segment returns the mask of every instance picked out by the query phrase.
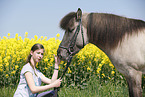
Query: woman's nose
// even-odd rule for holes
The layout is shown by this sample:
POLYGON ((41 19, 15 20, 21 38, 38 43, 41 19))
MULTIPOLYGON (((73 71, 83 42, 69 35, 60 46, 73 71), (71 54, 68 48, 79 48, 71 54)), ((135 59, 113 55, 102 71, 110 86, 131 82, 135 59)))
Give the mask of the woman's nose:
POLYGON ((44 56, 40 54, 39 53, 39 57, 42 58, 44 56))

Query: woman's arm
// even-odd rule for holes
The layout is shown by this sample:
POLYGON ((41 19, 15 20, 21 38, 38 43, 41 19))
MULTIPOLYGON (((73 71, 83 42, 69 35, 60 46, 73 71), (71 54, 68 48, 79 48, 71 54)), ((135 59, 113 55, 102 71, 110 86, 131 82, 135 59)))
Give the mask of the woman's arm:
POLYGON ((50 79, 44 76, 41 76, 41 81, 46 84, 50 84, 54 82, 56 79, 57 81, 58 74, 58 70, 54 70, 54 72, 52 78, 53 79, 50 79))
POLYGON ((58 72, 60 61, 60 59, 54 55, 55 61, 54 74, 53 72, 52 79, 50 79, 44 76, 41 76, 41 81, 47 84, 49 84, 55 81, 56 79, 57 81, 58 76, 58 72))
POLYGON ((53 81, 57 80, 58 75, 58 71, 60 62, 60 59, 58 58, 59 57, 54 55, 55 60, 55 64, 54 71, 51 81, 51 82, 55 82, 53 81))
POLYGON ((46 84, 50 84, 51 83, 51 79, 48 78, 44 76, 41 76, 41 81, 46 84))
POLYGON ((49 85, 41 86, 35 86, 35 84, 32 73, 30 72, 26 72, 25 75, 26 80, 28 85, 30 89, 33 94, 36 93, 44 91, 54 87, 59 87, 61 83, 61 80, 59 79, 55 81, 49 85))

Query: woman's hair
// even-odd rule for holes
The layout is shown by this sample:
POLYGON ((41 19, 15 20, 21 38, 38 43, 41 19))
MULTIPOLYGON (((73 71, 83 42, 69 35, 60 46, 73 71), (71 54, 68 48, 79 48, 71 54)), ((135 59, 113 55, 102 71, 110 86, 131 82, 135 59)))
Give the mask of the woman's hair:
MULTIPOLYGON (((38 44, 34 44, 31 49, 31 51, 33 51, 34 53, 35 50, 44 49, 44 46, 42 44, 36 43, 38 44)), ((27 58, 26 63, 29 63, 27 62, 31 63, 30 60, 32 55, 30 53, 29 56, 27 58)))

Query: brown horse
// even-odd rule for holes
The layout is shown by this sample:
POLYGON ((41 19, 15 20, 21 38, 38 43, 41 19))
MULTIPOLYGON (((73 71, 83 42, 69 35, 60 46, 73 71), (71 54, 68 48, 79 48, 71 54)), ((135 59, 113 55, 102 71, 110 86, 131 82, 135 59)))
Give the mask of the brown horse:
POLYGON ((79 50, 83 48, 86 44, 91 43, 97 46, 98 47, 107 54, 111 61, 117 69, 120 72, 124 75, 127 81, 129 88, 129 93, 130 97, 142 97, 142 90, 141 86, 142 82, 142 74, 145 74, 145 22, 141 20, 133 19, 128 18, 111 14, 103 13, 82 13, 81 9, 77 9, 79 10, 76 12, 72 12, 63 17, 63 18, 60 23, 60 27, 65 30, 65 33, 59 48, 58 49, 58 56, 63 60, 67 60, 70 55, 72 56, 76 54, 79 50))

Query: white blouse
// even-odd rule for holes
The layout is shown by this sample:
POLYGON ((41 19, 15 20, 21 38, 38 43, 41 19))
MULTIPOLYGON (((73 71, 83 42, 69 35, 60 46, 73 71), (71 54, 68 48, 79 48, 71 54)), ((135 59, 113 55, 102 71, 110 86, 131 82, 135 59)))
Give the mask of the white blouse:
POLYGON ((17 89, 14 95, 14 97, 35 97, 39 94, 37 93, 33 94, 30 89, 25 78, 25 75, 23 75, 27 72, 31 72, 33 76, 34 81, 36 86, 41 86, 41 78, 39 77, 44 76, 40 71, 36 69, 34 74, 34 70, 31 66, 30 63, 26 63, 28 64, 24 65, 21 71, 20 76, 20 81, 18 85, 17 89))

